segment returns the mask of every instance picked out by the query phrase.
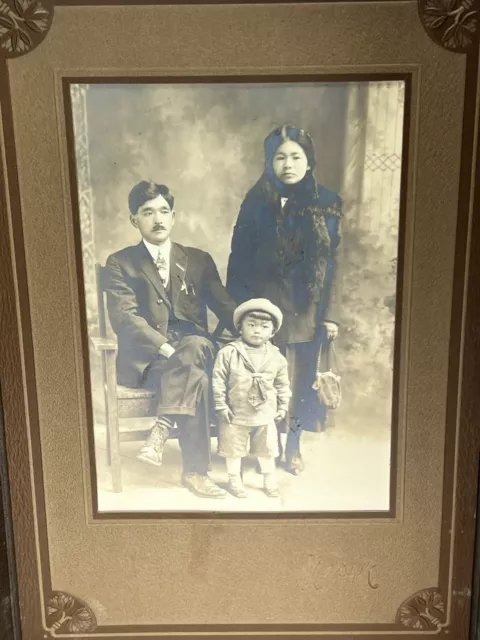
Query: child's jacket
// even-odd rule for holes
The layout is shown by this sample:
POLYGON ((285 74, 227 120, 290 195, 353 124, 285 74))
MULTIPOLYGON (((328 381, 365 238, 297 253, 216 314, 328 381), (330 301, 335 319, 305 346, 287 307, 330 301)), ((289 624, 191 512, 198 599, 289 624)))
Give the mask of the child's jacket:
POLYGON ((222 348, 217 355, 214 367, 212 383, 215 411, 230 408, 234 415, 233 422, 240 425, 251 426, 259 426, 273 421, 278 410, 287 410, 291 393, 286 359, 277 348, 267 341, 265 357, 256 371, 248 356, 244 344, 241 340, 237 340, 222 348))

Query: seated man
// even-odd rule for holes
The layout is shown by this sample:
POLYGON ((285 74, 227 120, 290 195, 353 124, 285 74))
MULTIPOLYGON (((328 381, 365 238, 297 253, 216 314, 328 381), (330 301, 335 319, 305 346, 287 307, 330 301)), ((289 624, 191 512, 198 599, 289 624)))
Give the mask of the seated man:
POLYGON ((139 244, 122 249, 109 257, 106 264, 108 273, 107 304, 111 325, 118 338, 117 375, 119 384, 132 387, 145 387, 156 391, 157 419, 139 456, 141 460, 157 465, 161 464, 164 444, 173 426, 177 425, 183 463, 183 484, 199 497, 222 498, 226 493, 209 478, 210 452, 209 414, 210 382, 215 350, 208 333, 207 307, 211 309, 226 326, 233 331, 233 313, 235 305, 222 284, 214 261, 208 253, 172 242, 169 235, 175 222, 174 197, 166 186, 142 181, 131 190, 129 197, 130 221, 143 237, 139 244))

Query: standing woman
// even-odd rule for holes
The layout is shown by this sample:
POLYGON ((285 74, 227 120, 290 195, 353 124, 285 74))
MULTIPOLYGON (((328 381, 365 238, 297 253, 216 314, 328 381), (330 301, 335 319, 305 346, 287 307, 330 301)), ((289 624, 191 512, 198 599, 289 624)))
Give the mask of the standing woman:
POLYGON ((275 337, 275 343, 287 356, 292 390, 292 401, 287 427, 288 432, 285 453, 287 470, 296 475, 302 472, 304 465, 300 451, 300 438, 303 430, 320 431, 324 429, 327 411, 319 402, 313 387, 320 346, 336 338, 338 330, 338 315, 335 291, 336 269, 336 254, 340 239, 341 200, 339 195, 318 184, 313 173, 316 163, 313 141, 308 133, 292 125, 286 125, 272 131, 264 141, 265 165, 263 174, 244 199, 234 228, 227 274, 227 290, 238 303, 251 298, 266 298, 281 308, 284 318, 282 328, 275 337))

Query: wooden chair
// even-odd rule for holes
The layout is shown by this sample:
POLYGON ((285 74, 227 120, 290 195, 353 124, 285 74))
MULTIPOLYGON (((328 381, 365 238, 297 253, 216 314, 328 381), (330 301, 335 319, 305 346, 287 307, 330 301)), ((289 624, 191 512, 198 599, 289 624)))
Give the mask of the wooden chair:
POLYGON ((117 384, 116 369, 117 341, 113 334, 109 335, 107 320, 106 301, 106 268, 96 263, 96 274, 99 326, 99 336, 91 339, 93 347, 101 355, 105 402, 107 455, 111 470, 113 491, 122 492, 122 474, 120 450, 120 442, 128 440, 140 441, 145 439, 149 434, 149 429, 120 429, 120 419, 151 417, 153 422, 155 412, 153 404, 154 392, 149 390, 125 387, 117 384))
MULTIPOLYGON (((129 388, 117 384, 116 369, 117 341, 112 331, 108 329, 108 316, 106 308, 106 268, 97 263, 96 268, 97 297, 99 324, 99 336, 90 339, 95 350, 101 355, 106 417, 106 441, 108 462, 111 468, 113 491, 118 493, 122 491, 122 470, 120 450, 120 441, 142 441, 146 439, 150 429, 142 429, 138 427, 139 418, 151 418, 150 428, 156 416, 154 402, 154 392, 137 388, 129 388), (133 428, 125 427, 119 422, 123 419, 138 419, 133 428)), ((218 329, 214 332, 215 340, 219 343, 226 343, 230 339, 222 337, 218 329)), ((215 435, 217 426, 214 422, 210 425, 211 435, 215 435)))

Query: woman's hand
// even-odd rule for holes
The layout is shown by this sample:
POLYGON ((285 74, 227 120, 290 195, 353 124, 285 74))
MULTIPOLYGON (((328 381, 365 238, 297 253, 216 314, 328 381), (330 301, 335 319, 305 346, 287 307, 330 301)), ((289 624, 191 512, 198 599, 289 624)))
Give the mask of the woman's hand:
POLYGON ((328 321, 323 323, 325 327, 326 331, 327 339, 332 341, 336 339, 338 334, 338 327, 337 323, 329 322, 328 321))
POLYGON ((274 419, 276 423, 284 420, 286 416, 286 411, 284 410, 278 410, 276 414, 274 419))

